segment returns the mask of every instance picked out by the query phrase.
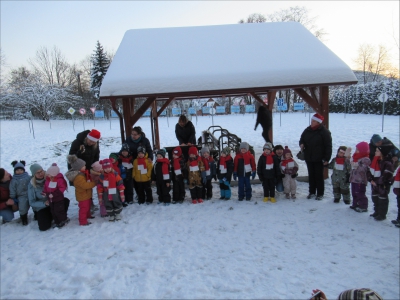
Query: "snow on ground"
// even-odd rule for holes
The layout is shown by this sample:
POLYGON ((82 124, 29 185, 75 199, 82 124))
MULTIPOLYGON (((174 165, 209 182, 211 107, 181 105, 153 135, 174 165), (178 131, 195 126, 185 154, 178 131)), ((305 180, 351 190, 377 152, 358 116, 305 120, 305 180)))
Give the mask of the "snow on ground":
MULTIPOLYGON (((331 181, 327 179, 325 197, 323 201, 307 200, 308 183, 298 182, 298 197, 295 202, 278 197, 277 203, 262 203, 262 185, 254 185, 252 202, 237 202, 237 187, 233 188, 232 201, 218 201, 218 186, 214 185, 214 199, 199 205, 185 204, 166 207, 157 205, 157 201, 149 206, 131 205, 122 211, 123 221, 111 224, 97 215, 89 227, 78 226, 78 208, 72 186, 65 195, 72 200, 68 214, 72 221, 64 228, 40 232, 30 210, 28 226, 21 226, 18 212, 13 222, 0 226, 1 240, 1 276, 0 297, 10 299, 190 299, 196 298, 239 299, 308 299, 312 289, 318 288, 325 291, 329 299, 334 299, 345 289, 367 287, 377 291, 385 299, 399 299, 399 230, 389 221, 396 218, 397 210, 395 196, 391 193, 387 221, 376 222, 366 213, 356 213, 343 203, 333 204, 331 181)), ((83 121, 75 121, 75 132, 70 120, 49 122, 33 120, 35 140, 26 121, 1 121, 1 166, 12 172, 11 161, 15 159, 26 159, 28 167, 37 161, 46 169, 55 161, 66 172, 66 158, 70 143, 83 128, 83 121)), ((368 141, 374 132, 380 134, 399 144, 399 116, 385 116, 383 134, 381 130, 382 117, 374 115, 354 115, 330 114, 334 154, 340 145, 354 146, 361 141, 368 141)), ((299 151, 298 142, 300 135, 309 122, 310 114, 300 113, 274 114, 274 144, 288 145, 294 154, 299 151)), ((255 115, 215 116, 213 123, 227 129, 255 147, 257 161, 264 143, 260 128, 254 132, 255 115)), ((109 153, 120 149, 119 128, 118 121, 86 121, 85 129, 95 128, 101 131, 101 157, 105 158, 109 153)), ((161 146, 175 146, 174 128, 177 121, 176 117, 159 119, 161 146)), ((192 118, 198 134, 212 125, 212 117, 192 118)), ((142 118, 138 123, 150 136, 150 123, 148 118, 142 118)), ((305 164, 300 161, 300 175, 306 175, 305 164)))

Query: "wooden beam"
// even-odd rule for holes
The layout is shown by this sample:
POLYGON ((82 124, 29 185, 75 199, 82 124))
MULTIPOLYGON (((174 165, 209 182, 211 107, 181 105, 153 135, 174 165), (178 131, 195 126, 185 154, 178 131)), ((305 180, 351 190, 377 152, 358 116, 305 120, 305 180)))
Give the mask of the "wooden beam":
POLYGON ((175 99, 177 98, 175 97, 170 97, 164 104, 157 113, 157 117, 159 117, 161 114, 170 103, 175 99))
POLYGON ((265 103, 258 95, 253 92, 250 92, 251 96, 262 105, 268 108, 268 107, 265 103))
POLYGON ((319 100, 317 96, 317 87, 309 87, 310 94, 313 99, 317 102, 319 103, 319 100))
POLYGON ((139 119, 144 113, 151 105, 156 99, 156 97, 149 97, 135 113, 130 118, 130 123, 132 127, 139 119))
MULTIPOLYGON (((123 98, 122 100, 123 110, 123 114, 125 129, 125 135, 123 135, 127 138, 131 133, 132 125, 130 122, 130 118, 132 115, 132 107, 131 102, 132 104, 132 99, 130 98, 123 98)), ((122 140, 122 143, 126 141, 124 140, 122 140)))
POLYGON ((276 96, 277 91, 276 90, 272 90, 267 93, 268 103, 268 107, 271 112, 272 112, 273 107, 276 96))
POLYGON ((154 135, 153 140, 154 142, 153 149, 160 149, 160 145, 159 130, 158 118, 157 107, 155 100, 153 103, 151 118, 154 125, 154 135))
POLYGON ((124 127, 123 117, 116 107, 116 103, 117 99, 116 97, 111 97, 110 100, 113 110, 118 116, 119 118, 120 128, 121 140, 123 144, 125 142, 124 127))
POLYGON ((321 108, 318 102, 309 95, 304 89, 300 88, 301 89, 294 89, 294 92, 297 94, 308 104, 317 112, 319 113, 321 110, 321 108))
POLYGON ((320 114, 324 117, 324 122, 323 122, 326 128, 329 129, 329 86, 321 86, 319 89, 319 94, 321 110, 320 114))

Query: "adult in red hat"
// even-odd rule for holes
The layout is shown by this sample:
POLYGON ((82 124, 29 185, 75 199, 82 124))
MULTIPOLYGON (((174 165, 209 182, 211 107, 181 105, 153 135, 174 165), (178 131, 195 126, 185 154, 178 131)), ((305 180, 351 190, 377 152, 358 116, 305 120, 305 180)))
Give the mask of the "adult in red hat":
POLYGON ((310 199, 314 198, 317 200, 322 200, 324 193, 324 166, 328 166, 332 153, 332 141, 331 132, 323 125, 324 117, 316 112, 311 119, 311 124, 302 133, 299 143, 300 147, 304 153, 305 161, 308 169, 309 185, 309 194, 306 198, 310 199))
MULTIPOLYGON (((100 156, 99 141, 101 137, 101 133, 95 129, 90 130, 86 130, 77 134, 76 139, 72 143, 70 148, 69 155, 74 155, 86 162, 86 168, 89 170, 94 162, 98 161, 100 156)), ((68 164, 68 169, 72 168, 68 164)))

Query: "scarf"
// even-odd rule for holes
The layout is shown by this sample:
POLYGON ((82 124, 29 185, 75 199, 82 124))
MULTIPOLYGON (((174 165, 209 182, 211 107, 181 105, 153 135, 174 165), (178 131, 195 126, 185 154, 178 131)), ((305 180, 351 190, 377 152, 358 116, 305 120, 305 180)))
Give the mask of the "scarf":
POLYGON ((282 160, 281 165, 281 167, 283 171, 287 168, 290 169, 288 168, 293 168, 294 166, 294 160, 291 158, 289 159, 285 160, 287 159, 282 160))
POLYGON ((212 157, 210 155, 209 158, 202 157, 202 159, 201 157, 203 163, 205 167, 206 176, 210 176, 211 175, 210 170, 209 163, 214 161, 212 157))
POLYGON ((267 154, 264 152, 263 152, 262 156, 266 157, 266 169, 270 170, 273 169, 273 162, 274 164, 273 157, 274 153, 273 152, 269 154, 267 154))
POLYGON ((146 157, 140 158, 138 156, 137 161, 138 170, 139 170, 141 174, 147 174, 147 158, 144 158, 146 157))
POLYGON ((181 158, 179 156, 178 158, 174 158, 173 161, 173 165, 174 171, 176 175, 180 175, 181 173, 181 169, 180 162, 181 158))
POLYGON ((226 174, 227 172, 227 167, 226 163, 227 161, 232 159, 230 155, 225 156, 227 157, 222 157, 221 155, 220 160, 220 171, 222 174, 226 174))
POLYGON ((103 186, 105 190, 108 194, 108 197, 109 201, 113 201, 113 195, 116 194, 116 179, 114 171, 113 170, 109 173, 104 172, 103 176, 103 186))
POLYGON ((359 153, 354 153, 352 157, 353 158, 353 162, 355 163, 359 161, 358 160, 362 159, 360 158, 368 157, 369 155, 368 153, 364 153, 358 152, 359 153))
POLYGON ((25 177, 30 177, 30 175, 26 172, 25 172, 21 174, 15 174, 14 173, 13 178, 18 179, 25 177))
POLYGON ((86 169, 84 173, 85 177, 87 182, 91 182, 92 178, 91 177, 90 171, 86 169))
POLYGON ((381 175, 380 164, 381 157, 379 156, 374 156, 374 157, 370 166, 370 171, 373 177, 379 178, 381 175))
POLYGON ((344 170, 345 157, 336 157, 335 160, 335 169, 338 170, 344 170))
POLYGON ((132 167, 132 158, 133 160, 132 156, 125 157, 121 155, 119 155, 119 158, 121 161, 122 166, 128 169, 131 169, 132 167))
POLYGON ((201 158, 202 157, 196 156, 196 158, 192 159, 193 158, 189 158, 189 171, 199 171, 198 162, 201 161, 202 161, 201 158))
POLYGON ((400 168, 398 168, 397 173, 396 173, 393 185, 394 188, 399 189, 400 189, 400 168))
POLYGON ((162 168, 163 180, 168 180, 170 179, 169 174, 169 167, 170 161, 166 158, 158 158, 157 161, 158 163, 162 163, 162 168))

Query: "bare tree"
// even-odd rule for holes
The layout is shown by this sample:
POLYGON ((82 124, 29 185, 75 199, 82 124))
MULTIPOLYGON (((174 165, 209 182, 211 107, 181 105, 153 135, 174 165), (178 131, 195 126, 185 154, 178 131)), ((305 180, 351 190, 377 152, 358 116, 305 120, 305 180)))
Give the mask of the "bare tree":
POLYGON ((357 68, 363 72, 363 82, 364 84, 368 82, 372 71, 375 52, 374 47, 370 44, 361 44, 358 50, 358 55, 356 59, 355 60, 356 65, 357 63, 357 68))
POLYGON ((254 13, 250 15, 249 15, 246 20, 244 19, 242 19, 238 22, 241 23, 262 23, 266 22, 266 19, 264 15, 258 13, 254 13))
POLYGON ((45 47, 41 47, 36 53, 35 59, 30 59, 29 61, 35 73, 50 85, 57 84, 63 87, 72 86, 70 85, 76 84, 76 67, 70 65, 67 61, 65 57, 55 45, 51 51, 45 47))

